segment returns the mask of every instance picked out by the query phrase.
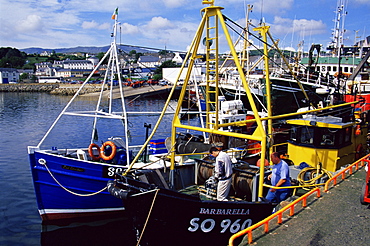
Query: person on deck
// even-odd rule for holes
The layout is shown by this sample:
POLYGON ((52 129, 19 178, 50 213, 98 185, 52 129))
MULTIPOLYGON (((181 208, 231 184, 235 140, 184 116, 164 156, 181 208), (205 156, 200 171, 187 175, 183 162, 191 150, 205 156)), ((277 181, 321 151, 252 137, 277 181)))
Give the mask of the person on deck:
POLYGON ((212 156, 216 158, 214 173, 214 174, 218 181, 217 188, 217 200, 220 201, 228 201, 228 197, 231 186, 232 176, 233 171, 232 168, 232 162, 230 156, 226 153, 221 151, 215 147, 211 147, 209 152, 212 156))
MULTIPOLYGON (((277 152, 275 152, 271 154, 271 160, 274 165, 272 167, 272 172, 268 177, 269 180, 271 180, 271 185, 277 187, 287 186, 291 186, 290 179, 289 167, 287 163, 283 160, 280 158, 280 154, 277 152)), ((279 203, 284 200, 288 197, 290 193, 290 189, 276 189, 270 188, 266 196, 266 199, 272 202, 276 202, 279 203)))

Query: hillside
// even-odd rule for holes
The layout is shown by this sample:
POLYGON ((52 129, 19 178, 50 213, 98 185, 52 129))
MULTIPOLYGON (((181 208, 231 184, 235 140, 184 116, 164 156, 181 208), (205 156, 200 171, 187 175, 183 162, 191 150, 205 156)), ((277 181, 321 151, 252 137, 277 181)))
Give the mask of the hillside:
MULTIPOLYGON (((47 49, 34 47, 23 49, 19 49, 22 51, 28 54, 39 54, 45 51, 50 52, 54 51, 57 53, 79 53, 77 52, 96 54, 101 52, 105 52, 104 53, 108 50, 110 46, 97 47, 79 46, 78 47, 66 48, 47 49)), ((137 47, 126 45, 120 45, 119 48, 125 52, 130 52, 131 50, 135 50, 142 53, 150 52, 149 50, 137 47)))

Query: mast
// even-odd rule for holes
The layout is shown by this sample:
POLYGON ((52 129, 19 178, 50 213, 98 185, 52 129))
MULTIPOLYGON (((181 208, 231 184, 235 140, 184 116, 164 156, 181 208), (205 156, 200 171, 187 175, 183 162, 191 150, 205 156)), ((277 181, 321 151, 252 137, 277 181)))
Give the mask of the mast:
MULTIPOLYGON (((113 106, 113 89, 115 77, 116 75, 118 80, 118 84, 120 88, 120 96, 122 108, 123 120, 124 127, 125 145, 126 151, 130 150, 129 149, 129 135, 127 114, 124 96, 123 94, 123 90, 121 74, 121 65, 118 57, 117 40, 117 32, 119 23, 118 20, 118 6, 114 11, 111 19, 115 20, 113 26, 113 31, 111 34, 112 39, 110 48, 100 62, 104 61, 105 57, 109 56, 108 64, 103 83, 106 84, 108 80, 109 89, 109 114, 112 114, 113 106)), ((94 136, 97 122, 97 118, 94 119, 94 124, 92 136, 92 142, 94 136)), ((99 110, 99 106, 102 99, 102 92, 100 95, 99 102, 96 109, 96 115, 99 110)), ((126 156, 127 160, 127 163, 130 163, 130 157, 128 152, 126 156)))
MULTIPOLYGON (((206 68, 206 112, 206 127, 201 127, 182 124, 179 114, 182 105, 178 104, 172 123, 171 140, 172 144, 176 142, 177 129, 187 129, 206 133, 210 134, 255 140, 261 142, 261 158, 263 164, 266 157, 267 136, 260 116, 257 107, 245 76, 244 71, 237 53, 233 42, 231 38, 222 13, 222 7, 214 6, 214 0, 202 1, 201 3, 210 5, 201 10, 202 15, 202 19, 183 64, 189 64, 180 95, 177 101, 183 101, 186 89, 195 60, 200 57, 196 54, 202 41, 206 48, 206 55, 207 59, 206 68), (218 96, 219 85, 218 76, 218 46, 220 37, 224 37, 226 40, 238 72, 252 110, 257 124, 257 128, 253 134, 248 134, 221 130, 221 128, 229 126, 247 124, 243 121, 238 122, 222 123, 218 122, 219 107, 218 96), (218 33, 223 31, 223 35, 218 33)), ((170 182, 174 183, 175 155, 174 145, 171 150, 171 155, 170 182)), ((264 165, 261 166, 260 176, 264 177, 264 165)), ((259 192, 259 196, 262 197, 262 192, 259 192)), ((179 78, 182 71, 179 72, 179 78)), ((263 179, 261 181, 263 185, 263 179)))
MULTIPOLYGON (((272 129, 272 113, 271 90, 271 84, 269 74, 270 74, 269 69, 269 61, 267 43, 267 34, 269 30, 270 27, 264 25, 262 26, 254 29, 254 31, 259 31, 263 39, 264 55, 265 77, 266 98, 267 100, 267 114, 268 118, 267 123, 267 135, 264 140, 265 146, 261 148, 261 154, 260 177, 263 177, 264 177, 264 165, 261 163, 264 163, 264 152, 267 152, 267 146, 265 145, 269 144, 270 146, 271 150, 268 152, 272 153, 272 147, 269 143, 272 139, 273 130, 272 129), (269 138, 269 141, 267 141, 267 138, 269 138)), ((263 185, 264 181, 263 178, 259 179, 258 193, 258 197, 262 197, 263 195, 263 185)), ((260 145, 263 146, 263 144, 260 145)))
POLYGON ((247 67, 248 74, 249 76, 249 54, 247 50, 247 49, 249 46, 249 13, 252 12, 253 7, 254 6, 249 4, 247 5, 246 22, 246 27, 244 33, 244 38, 242 54, 241 59, 241 63, 242 67, 247 67))
POLYGON ((334 24, 332 41, 331 42, 328 48, 330 50, 332 50, 333 56, 335 56, 339 57, 340 55, 340 49, 343 44, 343 36, 345 31, 344 27, 345 15, 346 17, 347 13, 345 10, 345 5, 347 5, 347 0, 338 0, 337 3, 336 16, 334 20, 334 24))

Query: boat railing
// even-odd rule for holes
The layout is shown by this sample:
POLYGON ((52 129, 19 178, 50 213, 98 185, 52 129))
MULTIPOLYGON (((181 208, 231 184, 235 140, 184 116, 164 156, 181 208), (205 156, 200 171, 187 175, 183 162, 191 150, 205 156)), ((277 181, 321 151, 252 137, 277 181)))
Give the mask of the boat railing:
MULTIPOLYGON (((234 240, 239 237, 248 234, 248 242, 250 245, 253 241, 253 231, 262 226, 264 226, 264 234, 268 233, 269 229, 269 224, 272 219, 277 218, 277 223, 282 225, 283 221, 283 213, 288 210, 290 210, 289 216, 294 216, 294 206, 298 203, 302 201, 302 207, 307 207, 307 198, 316 192, 318 199, 321 195, 321 188, 317 187, 290 203, 286 206, 281 209, 263 220, 237 233, 230 237, 229 242, 229 246, 234 245, 234 240)), ((355 168, 356 172, 361 167, 365 166, 366 164, 370 162, 370 154, 368 154, 345 168, 344 168, 331 178, 325 182, 324 190, 326 193, 329 189, 329 184, 333 181, 333 185, 337 185, 337 179, 340 175, 343 181, 346 177, 346 174, 352 175, 354 173, 353 169, 355 168)), ((264 186, 277 189, 289 188, 293 188, 295 186, 289 187, 275 187, 268 185, 264 185, 264 186)))
POLYGON ((324 191, 326 192, 329 190, 329 186, 332 181, 333 181, 333 186, 337 185, 337 179, 340 175, 342 179, 343 181, 346 177, 346 174, 352 175, 353 173, 353 171, 354 167, 356 172, 360 167, 366 166, 365 165, 370 162, 370 154, 368 154, 345 168, 342 169, 325 183, 324 191))
POLYGON ((230 237, 229 242, 229 246, 235 245, 234 244, 234 240, 239 237, 243 236, 248 233, 248 242, 250 245, 253 241, 253 231, 258 228, 262 226, 264 226, 264 232, 265 234, 269 232, 269 227, 270 221, 276 218, 277 218, 277 223, 282 225, 283 221, 283 215, 285 211, 290 210, 289 215, 292 216, 295 214, 295 205, 300 202, 302 202, 302 207, 306 207, 307 205, 307 198, 311 196, 312 194, 316 193, 318 199, 321 195, 320 188, 315 188, 310 191, 292 202, 263 220, 237 233, 230 237))
POLYGON ((276 72, 274 73, 272 73, 271 76, 273 78, 277 78, 293 80, 298 80, 302 83, 304 83, 314 85, 326 86, 330 86, 330 82, 325 79, 324 79, 322 74, 315 76, 314 76, 311 74, 300 73, 298 74, 294 74, 294 76, 291 74, 287 73, 283 74, 276 72))

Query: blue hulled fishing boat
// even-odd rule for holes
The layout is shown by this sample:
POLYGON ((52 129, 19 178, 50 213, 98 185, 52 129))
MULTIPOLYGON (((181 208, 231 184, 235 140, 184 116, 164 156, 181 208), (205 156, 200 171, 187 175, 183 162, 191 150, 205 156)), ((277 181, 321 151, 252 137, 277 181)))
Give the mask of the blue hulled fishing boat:
POLYGON ((124 165, 128 164, 136 154, 140 155, 143 151, 144 146, 128 146, 131 138, 128 120, 128 114, 139 114, 139 112, 126 112, 119 54, 116 42, 116 37, 118 25, 118 8, 113 15, 114 22, 111 46, 91 73, 81 85, 46 133, 37 146, 29 146, 28 151, 38 209, 43 221, 48 222, 63 219, 74 219, 80 217, 87 217, 119 213, 124 211, 122 201, 111 196, 106 189, 106 184, 108 180, 113 178, 115 172, 122 169, 124 165), (98 80, 101 85, 98 89, 96 95, 87 97, 83 95, 85 90, 91 88, 90 80, 98 80), (60 134, 68 134, 69 143, 61 143, 52 134, 56 132, 60 134), (105 71, 98 79, 96 74, 105 71), (91 132, 87 128, 88 126, 92 126, 91 132), (72 119, 64 120, 68 117, 74 117, 72 119))

